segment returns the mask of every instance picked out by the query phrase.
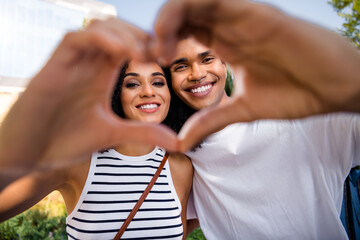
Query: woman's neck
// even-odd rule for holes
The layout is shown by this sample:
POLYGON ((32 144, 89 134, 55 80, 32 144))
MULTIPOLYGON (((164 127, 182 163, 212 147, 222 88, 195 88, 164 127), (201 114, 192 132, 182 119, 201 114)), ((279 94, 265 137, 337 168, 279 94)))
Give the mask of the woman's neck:
POLYGON ((123 144, 114 148, 117 152, 118 152, 124 155, 131 156, 140 156, 145 155, 151 152, 155 147, 155 146, 140 144, 123 144))

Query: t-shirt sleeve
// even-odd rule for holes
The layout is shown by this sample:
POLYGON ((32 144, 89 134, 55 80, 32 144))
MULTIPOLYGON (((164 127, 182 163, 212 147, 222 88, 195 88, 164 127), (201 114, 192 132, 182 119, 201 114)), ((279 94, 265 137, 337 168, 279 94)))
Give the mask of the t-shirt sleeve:
POLYGON ((196 219, 198 218, 197 215, 194 203, 193 191, 191 190, 188 201, 187 208, 187 217, 188 221, 190 219, 196 219))
POLYGON ((353 167, 360 166, 360 114, 356 114, 358 115, 355 115, 353 124, 354 140, 354 152, 353 167))

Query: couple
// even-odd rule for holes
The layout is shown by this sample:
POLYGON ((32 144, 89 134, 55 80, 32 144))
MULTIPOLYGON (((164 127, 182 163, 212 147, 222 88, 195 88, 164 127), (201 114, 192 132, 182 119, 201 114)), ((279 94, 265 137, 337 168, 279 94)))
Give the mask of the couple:
MULTIPOLYGON (((167 150, 157 146, 129 143, 124 143, 115 147, 93 153, 86 161, 48 171, 43 171, 28 175, 20 179, 10 187, 23 194, 14 198, 11 191, 1 193, 1 201, 7 203, 2 206, 2 220, 9 218, 21 212, 21 208, 28 208, 54 190, 58 190, 64 198, 68 215, 67 220, 67 233, 69 239, 113 239, 135 204, 150 181, 167 150), (36 187, 28 192, 29 184, 36 187)), ((111 105, 114 112, 120 117, 124 119, 158 124, 163 123, 177 131, 192 111, 172 91, 179 91, 179 85, 188 84, 175 81, 172 85, 170 74, 189 72, 190 62, 184 60, 176 62, 170 69, 163 69, 156 63, 152 62, 144 63, 133 60, 125 63, 121 70, 113 93, 111 105)), ((123 238, 128 239, 185 239, 187 227, 186 211, 193 178, 193 169, 190 159, 183 154, 177 153, 171 153, 157 181, 129 226, 124 233, 123 238)), ((196 74, 196 70, 192 72, 190 83, 195 82, 191 89, 186 89, 196 98, 225 93, 226 65, 209 50, 191 38, 183 41, 184 47, 191 49, 194 45, 198 52, 194 64, 202 68, 211 70, 215 74, 210 82, 205 83, 196 74), (216 89, 215 94, 210 93, 216 89)))
MULTIPOLYGON (((166 150, 160 147, 149 145, 129 143, 124 143, 115 147, 94 153, 86 161, 49 171, 41 171, 35 174, 31 174, 18 180, 10 187, 23 194, 14 198, 11 191, 6 191, 1 194, 1 201, 7 203, 2 206, 1 220, 9 218, 21 212, 21 209, 31 206, 54 190, 58 190, 64 198, 68 215, 67 220, 67 233, 69 239, 113 239, 135 204, 150 181, 165 154, 166 150), (31 191, 27 191, 30 185, 36 186, 31 191)), ((123 237, 127 239, 145 238, 152 239, 186 239, 186 218, 187 204, 192 185, 193 169, 190 159, 183 154, 171 152, 158 179, 128 228, 125 231, 123 237)), ((115 86, 111 104, 113 111, 120 117, 125 119, 158 124, 162 123, 176 130, 180 129, 182 124, 179 119, 179 113, 188 111, 188 107, 178 99, 176 95, 171 96, 169 88, 172 89, 169 69, 164 69, 154 62, 144 63, 136 61, 128 61, 121 69, 118 81, 115 86)), ((208 55, 203 55, 199 62, 208 67, 217 65, 221 78, 217 85, 224 88, 226 73, 226 65, 209 53, 208 55), (218 61, 216 65, 212 63, 218 61)), ((176 72, 184 71, 184 63, 179 63, 174 66, 176 72)), ((202 91, 197 91, 196 95, 205 95, 202 91)), ((195 42, 192 38, 188 42, 195 42)), ((187 116, 183 114, 184 121, 187 116)))
MULTIPOLYGON (((64 197, 68 211, 67 224, 67 232, 69 239, 113 239, 151 179, 164 157, 166 150, 157 146, 129 143, 125 143, 113 148, 91 154, 91 160, 71 169, 63 169, 69 177, 61 185, 60 191, 64 197)), ((186 213, 188 197, 191 190, 193 170, 190 160, 183 154, 171 153, 151 191, 123 235, 123 239, 134 239, 138 238, 149 239, 183 239, 186 235, 186 213)), ((124 119, 160 124, 161 123, 178 128, 174 124, 180 124, 176 120, 177 112, 172 109, 169 113, 169 107, 176 109, 183 106, 177 106, 172 103, 169 88, 171 84, 169 77, 157 63, 143 63, 131 61, 122 66, 112 99, 112 108, 116 114, 124 119)), ((51 178, 60 179, 52 174, 51 178)))
MULTIPOLYGON (((69 239, 113 239, 117 232, 150 181, 165 154, 166 150, 157 146, 129 143, 124 143, 116 147, 93 153, 86 161, 48 171, 41 171, 34 174, 30 174, 18 180, 8 189, 1 193, 1 220, 8 218, 20 213, 22 209, 28 208, 54 190, 60 191, 65 201, 68 215, 67 220, 67 233, 69 239), (14 196, 11 188, 21 193, 14 196)), ((183 154, 171 153, 158 179, 133 220, 123 235, 124 239, 144 238, 181 239, 185 238, 187 201, 191 190, 193 170, 190 160, 183 154)), ((112 98, 112 109, 119 116, 126 119, 159 124, 163 122, 168 125, 174 126, 177 112, 173 111, 168 114, 172 102, 168 85, 172 83, 159 64, 130 61, 122 67, 112 98)))
MULTIPOLYGON (((360 126, 358 116, 354 114, 331 114, 299 120, 264 120, 247 123, 234 123, 265 118, 294 118, 335 111, 359 111, 360 84, 356 73, 360 62, 359 54, 345 40, 323 29, 290 17, 270 7, 247 1, 178 1, 174 0, 167 3, 159 14, 156 30, 158 39, 154 52, 170 64, 171 84, 175 93, 194 110, 207 109, 196 112, 185 124, 178 137, 163 127, 120 120, 113 116, 109 107, 109 99, 119 67, 128 58, 142 61, 152 59, 148 48, 149 36, 115 19, 93 23, 85 32, 68 34, 45 66, 33 80, 7 117, 0 134, 2 192, 0 196, 2 210, 30 191, 19 192, 14 186, 20 181, 26 183, 29 189, 34 186, 31 177, 71 165, 89 163, 89 153, 130 142, 152 143, 170 150, 186 150, 210 133, 216 132, 201 142, 200 146, 185 154, 191 158, 194 169, 193 183, 194 205, 204 235, 210 239, 346 239, 347 235, 339 219, 342 197, 343 183, 351 168, 360 162, 359 138, 360 126), (226 96, 224 90, 226 67, 221 58, 235 69, 235 91, 231 99, 226 96), (11 194, 14 201, 3 204, 5 194, 11 194), (183 40, 184 35, 192 34, 202 45, 190 38, 183 40)), ((176 188, 176 170, 172 171, 170 158, 170 169, 178 198, 183 196, 176 188)))

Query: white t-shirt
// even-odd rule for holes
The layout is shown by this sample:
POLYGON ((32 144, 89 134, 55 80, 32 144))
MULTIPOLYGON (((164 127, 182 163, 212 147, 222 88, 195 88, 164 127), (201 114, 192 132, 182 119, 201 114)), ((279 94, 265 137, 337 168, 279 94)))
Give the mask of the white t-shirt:
POLYGON ((347 239, 347 235, 339 219, 343 195, 343 183, 351 168, 360 165, 360 115, 348 114, 332 114, 293 121, 270 120, 233 124, 207 138, 196 151, 187 153, 192 160, 194 167, 193 191, 195 207, 202 231, 207 239, 337 239, 347 239))

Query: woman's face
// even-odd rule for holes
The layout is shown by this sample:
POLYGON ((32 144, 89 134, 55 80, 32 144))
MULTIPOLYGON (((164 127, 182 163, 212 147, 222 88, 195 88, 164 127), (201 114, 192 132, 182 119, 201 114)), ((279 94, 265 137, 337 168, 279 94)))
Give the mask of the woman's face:
POLYGON ((142 63, 134 61, 131 61, 126 71, 123 83, 122 84, 122 90, 120 95, 122 108, 126 118, 143 122, 160 123, 165 119, 168 113, 171 98, 164 73, 160 66, 155 63, 142 63))

